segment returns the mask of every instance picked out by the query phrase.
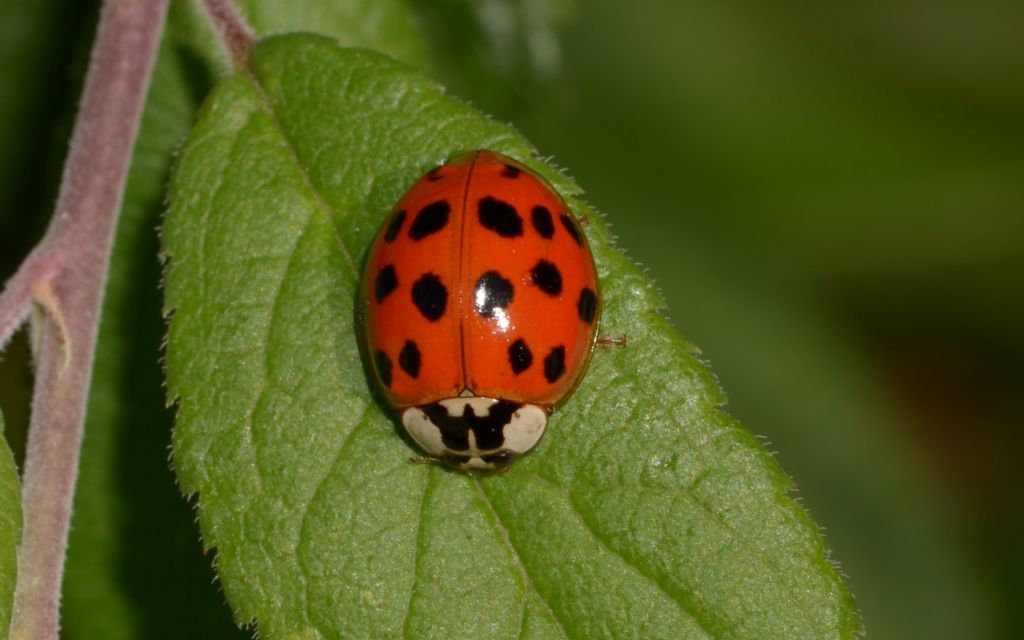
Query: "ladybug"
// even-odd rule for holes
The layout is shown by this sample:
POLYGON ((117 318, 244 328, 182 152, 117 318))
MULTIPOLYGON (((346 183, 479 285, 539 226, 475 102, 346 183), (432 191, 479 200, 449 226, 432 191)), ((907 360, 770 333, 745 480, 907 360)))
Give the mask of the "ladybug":
POLYGON ((372 371, 388 404, 399 413, 407 434, 429 455, 463 471, 485 471, 504 468, 535 446, 544 433, 551 410, 570 395, 583 375, 595 345, 601 305, 593 257, 578 222, 557 193, 541 177, 513 159, 482 149, 426 172, 401 199, 383 225, 370 250, 363 275, 365 337, 372 371))

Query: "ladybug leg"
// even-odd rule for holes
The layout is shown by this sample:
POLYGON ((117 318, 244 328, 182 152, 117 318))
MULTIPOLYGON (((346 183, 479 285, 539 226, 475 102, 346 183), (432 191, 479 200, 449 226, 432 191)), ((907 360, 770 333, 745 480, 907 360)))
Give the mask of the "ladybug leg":
POLYGON ((619 346, 626 347, 628 342, 626 333, 620 336, 604 336, 596 338, 596 345, 604 347, 619 346))
POLYGON ((460 469, 461 472, 473 477, 482 478, 497 475, 503 475, 509 471, 510 467, 502 467, 500 468, 483 468, 479 469, 475 468, 467 469, 460 469))
POLYGON ((585 226, 589 225, 589 217, 586 213, 575 217, 578 224, 585 226))
POLYGON ((432 457, 428 456, 422 456, 418 455, 409 457, 409 462, 413 464, 442 464, 443 461, 439 458, 432 457))

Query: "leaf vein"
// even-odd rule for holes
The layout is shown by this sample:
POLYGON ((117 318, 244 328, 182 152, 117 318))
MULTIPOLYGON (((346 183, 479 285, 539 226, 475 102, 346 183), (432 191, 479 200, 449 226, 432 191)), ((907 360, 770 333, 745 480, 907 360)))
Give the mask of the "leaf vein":
POLYGON ((326 466, 326 472, 317 481, 309 499, 304 501, 301 514, 298 520, 299 524, 298 531, 298 541, 295 551, 295 560, 303 580, 303 593, 304 609, 308 623, 323 633, 313 622, 314 618, 310 609, 308 593, 309 577, 306 572, 305 567, 298 553, 298 546, 306 535, 309 512, 311 506, 316 500, 327 479, 336 467, 343 453, 348 446, 355 431, 362 426, 366 425, 373 405, 369 403, 364 409, 361 417, 355 423, 338 447, 330 464, 326 466))
MULTIPOLYGON (((550 615, 561 635, 565 640, 569 640, 571 636, 567 632, 562 621, 557 615, 550 604, 536 586, 530 577, 525 564, 512 542, 507 528, 480 483, 479 479, 474 477, 471 481, 479 497, 492 516, 499 534, 512 557, 513 561, 519 572, 524 588, 524 596, 521 604, 523 611, 521 621, 525 622, 525 612, 526 606, 525 589, 532 591, 550 615)), ((517 635, 521 636, 523 630, 522 625, 517 635)))
POLYGON ((305 185, 316 202, 317 208, 328 220, 341 253, 348 267, 354 283, 359 281, 359 271, 351 254, 343 241, 334 209, 326 200, 301 161, 297 150, 278 115, 273 102, 256 76, 252 76, 253 85, 261 100, 268 116, 281 135, 282 140, 300 175, 305 185))
MULTIPOLYGON (((225 186, 225 170, 215 171, 216 183, 202 212, 199 227, 199 246, 197 252, 197 279, 199 283, 199 304, 193 312, 195 317, 201 317, 206 307, 206 297, 208 289, 206 281, 207 277, 206 265, 207 261, 206 251, 209 228, 209 219, 215 203, 219 195, 225 186)), ((209 478, 206 469, 205 461, 211 449, 218 444, 228 428, 218 429, 216 435, 208 440, 202 451, 197 453, 197 458, 199 462, 195 467, 204 477, 196 484, 201 487, 209 478)), ((234 156, 243 137, 243 133, 251 120, 253 114, 249 114, 247 122, 236 131, 230 148, 225 157, 230 159, 234 156)), ((252 351, 259 350, 255 346, 252 351)))
POLYGON ((574 501, 572 492, 565 489, 569 504, 580 521, 602 547, 614 556, 618 558, 637 575, 645 580, 670 600, 676 603, 680 610, 693 620, 701 630, 711 638, 717 637, 708 628, 705 621, 680 598, 672 594, 651 575, 632 562, 622 553, 613 547, 595 530, 584 516, 574 501))
MULTIPOLYGON (((707 516, 707 520, 731 540, 735 541, 763 566, 767 569, 766 574, 785 591, 791 591, 790 587, 783 578, 784 569, 776 564, 767 553, 730 525, 717 513, 695 497, 689 487, 677 488, 660 488, 637 485, 612 485, 610 486, 587 486, 587 491, 628 491, 634 494, 639 494, 652 492, 682 499, 707 516)), ((573 508, 590 531, 610 550, 632 566, 623 555, 612 548, 604 541, 585 518, 573 499, 576 492, 563 488, 568 495, 573 508)), ((813 628, 813 621, 805 607, 798 607, 809 628, 813 628)), ((533 477, 558 487, 559 485, 539 475, 533 477)), ((646 576, 656 583, 654 577, 646 576)))
POLYGON ((428 471, 427 482, 424 488, 421 500, 419 514, 416 527, 414 549, 415 553, 413 573, 413 578, 406 607, 406 612, 403 623, 403 638, 410 638, 410 622, 412 618, 412 609, 416 594, 416 589, 420 579, 421 560, 423 553, 423 519, 426 505, 434 483, 434 474, 428 471))

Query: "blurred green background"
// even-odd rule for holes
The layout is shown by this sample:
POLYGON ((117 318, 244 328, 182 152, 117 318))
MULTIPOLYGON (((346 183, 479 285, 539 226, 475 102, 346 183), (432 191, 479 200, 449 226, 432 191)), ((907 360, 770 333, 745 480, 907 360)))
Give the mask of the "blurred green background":
MULTIPOLYGON (((622 249, 647 267, 670 301, 668 313, 682 334, 699 346, 730 396, 729 410, 764 440, 796 482, 804 503, 822 527, 862 610, 868 638, 1016 638, 1024 599, 1024 498, 1024 88, 1024 5, 1018 1, 788 2, 653 0, 613 3, 596 0, 411 0, 412 24, 425 38, 421 66, 479 108, 515 125, 573 175, 617 231, 622 249)), ((0 276, 7 278, 43 230, 50 213, 95 15, 95 3, 6 0, 0 17, 0 276)), ((194 588, 222 627, 228 619, 192 531, 190 514, 165 466, 168 417, 160 413, 160 388, 148 388, 150 439, 119 437, 108 455, 82 460, 86 481, 99 461, 128 468, 144 457, 157 465, 144 478, 163 492, 155 504, 138 490, 117 502, 118 524, 102 531, 116 539, 114 588, 131 593, 142 572, 200 583, 194 588), (136 536, 161 537, 136 521, 158 509, 178 532, 142 550, 136 536), (169 548, 190 550, 190 570, 160 568, 179 562, 169 548)), ((158 384, 159 307, 153 223, 144 225, 139 276, 149 300, 124 328, 145 337, 136 358, 150 387, 158 384)), ((18 339, 0 362, 0 396, 12 446, 19 451, 31 381, 25 340, 18 339)), ((132 594, 146 637, 175 637, 173 623, 147 611, 158 597, 132 594)), ((69 563, 67 637, 89 637, 75 628, 75 556, 69 563)), ((208 80, 184 54, 182 66, 198 98, 208 80)))

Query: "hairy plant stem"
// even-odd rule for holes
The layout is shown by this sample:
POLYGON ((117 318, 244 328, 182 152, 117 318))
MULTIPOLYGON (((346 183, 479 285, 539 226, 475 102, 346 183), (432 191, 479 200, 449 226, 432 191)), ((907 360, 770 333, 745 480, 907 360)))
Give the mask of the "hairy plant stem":
POLYGON ((231 0, 202 0, 202 5, 209 21, 214 28, 220 43, 230 57, 234 70, 239 71, 247 69, 249 54, 254 41, 253 31, 231 0))
POLYGON ((35 307, 33 319, 35 382, 22 492, 24 520, 10 635, 11 639, 54 640, 58 637, 60 591, 75 482, 101 309, 112 244, 130 162, 169 0, 105 0, 61 183, 55 212, 45 235, 0 294, 0 346, 4 345, 35 307))

